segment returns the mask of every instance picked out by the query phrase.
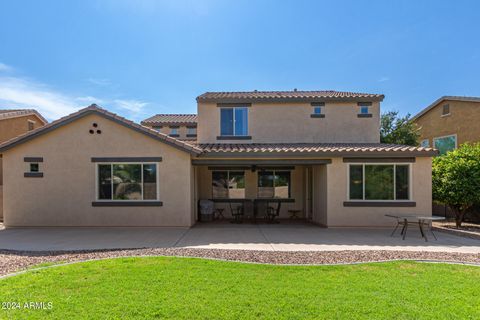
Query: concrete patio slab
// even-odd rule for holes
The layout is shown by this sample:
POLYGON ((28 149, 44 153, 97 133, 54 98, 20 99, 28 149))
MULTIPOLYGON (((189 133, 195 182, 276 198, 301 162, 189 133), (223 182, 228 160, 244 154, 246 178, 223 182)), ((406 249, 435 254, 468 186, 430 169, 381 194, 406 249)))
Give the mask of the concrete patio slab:
POLYGON ((0 249, 38 251, 65 250, 129 249, 136 248, 169 248, 173 247, 184 248, 231 249, 277 251, 327 251, 350 250, 393 250, 443 252, 476 253, 480 254, 480 240, 471 239, 445 233, 437 232, 438 242, 430 235, 430 242, 425 242, 416 229, 410 229, 406 240, 402 240, 398 233, 394 237, 390 237, 391 229, 339 228, 327 229, 308 224, 277 224, 273 225, 259 224, 210 224, 206 223, 197 225, 191 229, 179 228, 29 228, 0 230, 0 249))

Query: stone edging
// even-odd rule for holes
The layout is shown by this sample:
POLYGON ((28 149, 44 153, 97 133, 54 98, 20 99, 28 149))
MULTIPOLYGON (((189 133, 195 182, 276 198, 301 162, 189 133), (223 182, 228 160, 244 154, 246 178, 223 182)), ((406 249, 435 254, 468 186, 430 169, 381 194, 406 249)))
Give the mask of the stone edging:
POLYGON ((471 239, 480 240, 480 234, 473 232, 469 231, 452 229, 436 225, 438 226, 434 226, 431 228, 435 231, 442 232, 458 236, 469 238, 471 239))

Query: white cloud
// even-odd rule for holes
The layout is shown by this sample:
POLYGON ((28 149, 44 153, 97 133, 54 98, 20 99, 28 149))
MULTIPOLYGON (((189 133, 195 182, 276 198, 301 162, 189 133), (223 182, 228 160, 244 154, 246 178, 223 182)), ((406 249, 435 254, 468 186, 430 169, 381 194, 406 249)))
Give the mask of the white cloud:
POLYGON ((12 67, 0 62, 0 72, 5 72, 12 71, 13 69, 12 67))
POLYGON ((380 82, 385 82, 390 80, 390 78, 385 76, 383 77, 382 77, 377 81, 380 82))
POLYGON ((111 85, 111 83, 110 79, 104 78, 91 78, 87 79, 87 81, 95 85, 102 86, 107 86, 111 85))
POLYGON ((139 121, 143 117, 147 114, 146 113, 144 109, 149 103, 147 102, 136 100, 129 100, 115 99, 113 102, 117 108, 122 109, 128 111, 129 116, 134 120, 139 121))
POLYGON ((26 79, 11 77, 0 77, 0 99, 1 105, 7 107, 35 108, 46 117, 50 119, 55 119, 75 111, 79 106, 72 98, 56 91, 42 84, 26 79))
POLYGON ((90 96, 81 96, 83 97, 79 97, 75 98, 75 100, 83 104, 89 104, 87 105, 94 104, 98 104, 96 105, 103 104, 104 102, 104 100, 96 97, 90 96))

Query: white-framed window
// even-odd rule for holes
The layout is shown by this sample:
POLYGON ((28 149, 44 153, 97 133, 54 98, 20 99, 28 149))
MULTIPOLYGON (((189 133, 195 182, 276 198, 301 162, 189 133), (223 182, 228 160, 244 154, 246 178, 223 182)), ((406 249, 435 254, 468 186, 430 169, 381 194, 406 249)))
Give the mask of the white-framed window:
POLYGON ((217 170, 212 172, 212 197, 215 199, 229 198, 234 199, 241 199, 245 198, 245 171, 225 170, 217 170))
POLYGON ((421 147, 428 147, 430 146, 429 139, 423 139, 420 144, 421 147))
POLYGON ((31 120, 29 120, 27 121, 28 129, 27 127, 28 131, 30 131, 34 130, 35 125, 35 121, 31 120))
POLYGON ((29 172, 35 173, 40 172, 39 165, 39 163, 37 162, 33 162, 29 163, 29 172))
POLYGON ((450 135, 439 137, 437 137, 433 138, 433 144, 434 148, 438 149, 440 155, 446 154, 449 151, 453 150, 457 148, 457 136, 455 133, 454 135, 450 135))
POLYGON ((348 199, 352 201, 404 201, 411 200, 411 168, 410 164, 400 163, 372 163, 356 164, 348 164, 348 199))
POLYGON ((450 108, 449 104, 446 104, 442 106, 442 116, 446 116, 450 115, 450 108))
POLYGON ((360 114, 369 114, 369 106, 360 106, 360 114))
POLYGON ((197 133, 197 128, 195 127, 187 127, 187 134, 190 135, 196 135, 197 133))
POLYGON ((96 170, 96 196, 98 201, 106 200, 107 201, 151 201, 158 200, 159 196, 158 181, 158 172, 156 163, 97 163, 96 170))
POLYGON ((220 132, 221 136, 248 136, 248 107, 239 106, 239 107, 220 108, 220 132))
POLYGON ((170 135, 178 135, 178 127, 170 127, 170 135))

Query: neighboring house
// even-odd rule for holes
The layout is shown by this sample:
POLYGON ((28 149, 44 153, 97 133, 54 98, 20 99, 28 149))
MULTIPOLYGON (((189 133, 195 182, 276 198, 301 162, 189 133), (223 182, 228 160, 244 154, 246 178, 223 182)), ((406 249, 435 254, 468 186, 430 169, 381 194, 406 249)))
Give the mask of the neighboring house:
POLYGON ((190 140, 195 141, 197 137, 197 114, 158 114, 142 121, 141 124, 157 131, 182 140, 190 140))
MULTIPOLYGON (((0 109, 0 144, 26 132, 31 131, 47 124, 47 120, 39 113, 35 110, 31 109, 0 109)), ((2 159, 0 156, 0 221, 3 221, 3 207, 2 203, 3 199, 3 180, 2 159)))
POLYGON ((383 144, 379 143, 380 104, 384 95, 329 91, 254 92, 206 93, 198 97, 198 136, 196 142, 183 141, 127 120, 94 105, 51 123, 36 131, 17 138, 0 146, 5 166, 9 168, 4 177, 9 187, 4 190, 5 227, 38 226, 191 226, 198 220, 198 200, 213 199, 217 206, 226 208, 225 215, 230 215, 229 207, 244 203, 246 214, 251 215, 254 210, 250 205, 276 201, 282 203, 280 217, 287 218, 289 209, 301 210, 303 217, 317 224, 330 227, 351 226, 385 226, 393 223, 383 216, 389 212, 431 215, 431 157, 437 153, 430 148, 383 144))
POLYGON ((440 154, 443 154, 466 142, 480 142, 480 128, 478 124, 480 123, 480 97, 442 96, 411 119, 419 126, 421 146, 427 147, 432 146, 439 150, 440 154))

